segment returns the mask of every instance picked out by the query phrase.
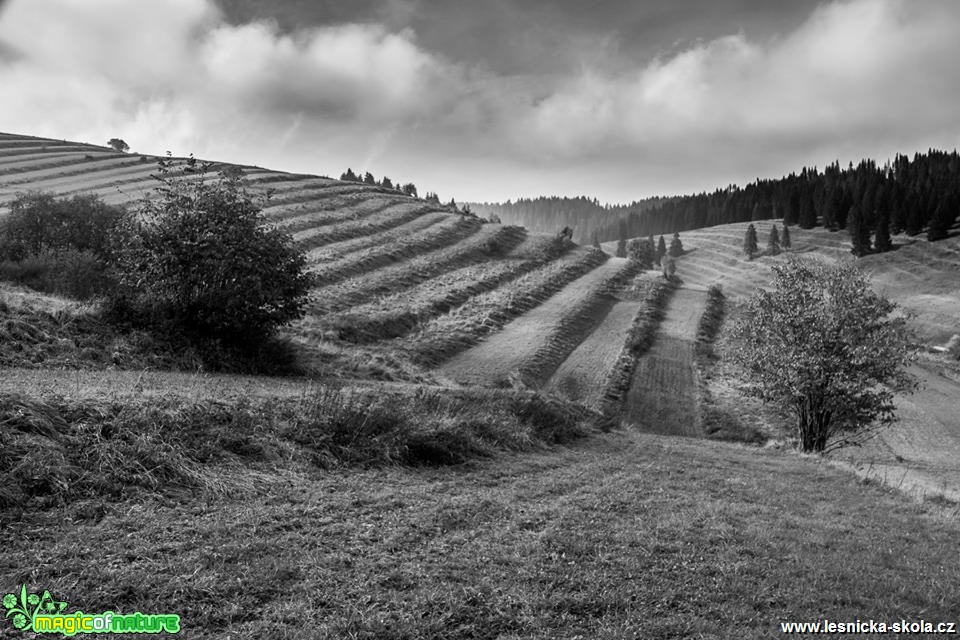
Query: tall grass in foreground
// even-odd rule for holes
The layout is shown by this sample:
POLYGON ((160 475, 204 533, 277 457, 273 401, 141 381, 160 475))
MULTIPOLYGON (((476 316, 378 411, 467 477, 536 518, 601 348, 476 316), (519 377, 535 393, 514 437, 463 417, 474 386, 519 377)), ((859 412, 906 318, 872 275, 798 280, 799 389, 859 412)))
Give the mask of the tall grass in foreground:
POLYGON ((311 394, 288 400, 218 402, 158 399, 118 402, 72 401, 57 398, 38 400, 15 394, 0 394, 0 511, 13 508, 44 508, 83 498, 124 498, 144 492, 182 492, 220 495, 259 490, 286 473, 301 474, 343 465, 453 465, 503 452, 567 442, 586 434, 592 415, 587 410, 531 393, 452 397, 422 390, 407 394, 368 390, 349 391, 321 388, 311 394))

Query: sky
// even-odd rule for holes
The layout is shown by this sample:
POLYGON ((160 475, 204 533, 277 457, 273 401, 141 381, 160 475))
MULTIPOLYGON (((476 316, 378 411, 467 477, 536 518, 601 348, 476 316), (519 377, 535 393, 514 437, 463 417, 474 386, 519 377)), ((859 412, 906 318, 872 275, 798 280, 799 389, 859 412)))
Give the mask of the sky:
POLYGON ((118 136, 139 153, 186 155, 336 177, 348 167, 401 181, 458 201, 497 201, 542 195, 586 195, 610 203, 705 190, 866 157, 884 161, 895 154, 960 147, 960 3, 955 0, 553 0, 150 0, 0 0, 0 131, 103 144, 118 136))

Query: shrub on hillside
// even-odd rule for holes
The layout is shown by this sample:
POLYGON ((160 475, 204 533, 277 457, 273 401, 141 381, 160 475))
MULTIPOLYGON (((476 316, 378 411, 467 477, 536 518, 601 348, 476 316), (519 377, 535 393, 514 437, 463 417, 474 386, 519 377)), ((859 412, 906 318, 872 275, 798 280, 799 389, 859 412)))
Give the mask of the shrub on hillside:
POLYGON ((125 209, 105 204, 99 197, 91 195, 80 195, 69 198, 58 198, 52 193, 33 192, 19 195, 10 203, 11 212, 0 221, 0 259, 17 261, 49 251, 72 249, 80 251, 88 251, 101 258, 106 257, 111 231, 124 216, 125 209))
POLYGON ((141 201, 137 216, 130 218, 118 233, 114 249, 118 286, 112 305, 116 316, 176 331, 202 341, 210 341, 247 349, 263 344, 283 324, 302 315, 309 285, 305 255, 282 230, 267 225, 260 214, 261 206, 246 189, 241 178, 222 176, 214 181, 176 175, 168 161, 161 161, 156 194, 141 201))
POLYGON ((11 205, 11 213, 0 221, 0 278, 16 282, 41 291, 79 298, 87 298, 106 292, 110 287, 110 281, 106 274, 108 257, 109 238, 126 212, 123 208, 107 205, 96 196, 84 195, 58 199, 54 194, 36 192, 18 195, 11 205))

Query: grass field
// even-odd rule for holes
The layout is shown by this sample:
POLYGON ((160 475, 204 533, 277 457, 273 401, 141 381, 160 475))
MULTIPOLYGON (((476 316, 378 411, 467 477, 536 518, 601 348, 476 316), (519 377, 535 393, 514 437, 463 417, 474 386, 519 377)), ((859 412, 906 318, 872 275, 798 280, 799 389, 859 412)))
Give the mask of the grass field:
MULTIPOLYGON (((264 214, 304 246, 315 281, 307 315, 281 335, 295 350, 297 375, 274 377, 198 372, 199 357, 111 327, 99 320, 97 303, 83 304, 0 283, 0 526, 2 589, 45 588, 83 610, 179 612, 189 638, 657 638, 780 638, 779 622, 870 619, 955 621, 960 585, 958 482, 960 369, 943 356, 924 356, 915 367, 925 386, 914 396, 896 398, 903 421, 858 449, 824 459, 791 453, 789 420, 740 394, 725 329, 781 257, 740 255, 745 224, 686 232, 675 285, 623 259, 367 185, 243 166, 252 189, 272 193, 264 214), (717 335, 705 342, 702 329, 711 285, 721 285, 726 296, 717 335)), ((102 193, 109 201, 130 203, 150 189, 154 160, 104 148, 0 133, 0 216, 12 194, 31 189, 102 193)), ((878 289, 917 315, 912 321, 928 345, 941 345, 960 328, 960 240, 933 242, 897 236, 898 250, 860 260, 878 289)), ((850 254, 846 234, 792 228, 793 252, 836 261, 850 254)), ((757 234, 765 239, 771 221, 760 221, 757 234)))

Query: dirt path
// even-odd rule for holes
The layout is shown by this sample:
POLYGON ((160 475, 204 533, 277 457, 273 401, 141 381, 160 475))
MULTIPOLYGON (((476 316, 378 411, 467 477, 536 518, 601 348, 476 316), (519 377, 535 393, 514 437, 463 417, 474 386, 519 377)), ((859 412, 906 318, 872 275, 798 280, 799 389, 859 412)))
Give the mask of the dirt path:
POLYGON ((624 267, 625 259, 612 258, 569 284, 546 301, 509 323, 482 343, 453 357, 440 367, 441 373, 461 383, 478 384, 493 384, 503 381, 512 373, 517 371, 544 346, 552 331, 568 312, 593 294, 607 279, 611 278, 624 267))
POLYGON ((698 323, 706 304, 706 293, 701 290, 682 288, 674 292, 653 345, 639 361, 624 405, 623 420, 645 431, 663 434, 691 436, 700 436, 693 346, 698 323))

